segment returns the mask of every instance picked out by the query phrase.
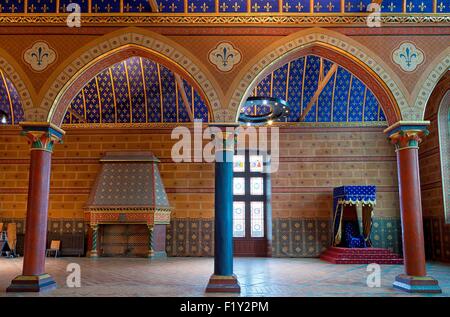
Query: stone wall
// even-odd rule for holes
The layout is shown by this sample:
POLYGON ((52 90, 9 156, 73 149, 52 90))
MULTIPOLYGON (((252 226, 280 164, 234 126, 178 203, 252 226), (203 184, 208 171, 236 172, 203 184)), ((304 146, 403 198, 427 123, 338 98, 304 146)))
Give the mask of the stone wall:
MULTIPOLYGON (((388 247, 398 252, 401 248, 398 195, 395 153, 392 146, 388 144, 381 128, 376 127, 356 128, 286 128, 280 129, 280 170, 272 176, 273 250, 273 256, 316 257, 330 242, 332 214, 332 188, 345 184, 376 184, 378 191, 374 226, 372 238, 376 246, 388 247)), ((67 133, 64 139, 64 144, 56 145, 53 155, 49 212, 49 231, 86 230, 79 227, 83 220, 83 209, 100 167, 99 159, 105 151, 150 150, 161 160, 159 167, 169 200, 174 208, 171 224, 167 232, 167 253, 174 256, 210 256, 213 251, 214 181, 214 165, 210 163, 173 163, 171 159, 171 147, 177 140, 171 140, 170 128, 139 129, 99 128, 95 129, 71 128, 66 127, 67 133)), ((0 220, 23 223, 26 211, 29 157, 29 146, 18 128, 2 128, 0 132, 0 220)))

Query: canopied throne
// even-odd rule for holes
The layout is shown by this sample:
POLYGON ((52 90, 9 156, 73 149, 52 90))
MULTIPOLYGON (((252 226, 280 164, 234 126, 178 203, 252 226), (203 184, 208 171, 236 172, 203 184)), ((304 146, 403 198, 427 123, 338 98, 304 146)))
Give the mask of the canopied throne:
POLYGON ((332 244, 334 246, 349 248, 366 248, 372 246, 370 238, 372 223, 373 208, 376 202, 376 186, 343 186, 334 188, 333 195, 333 211, 334 209, 332 244))

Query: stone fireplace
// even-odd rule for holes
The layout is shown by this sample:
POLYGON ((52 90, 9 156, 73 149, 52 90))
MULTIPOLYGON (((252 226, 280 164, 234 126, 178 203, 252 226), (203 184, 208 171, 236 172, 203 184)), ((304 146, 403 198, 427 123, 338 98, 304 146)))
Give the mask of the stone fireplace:
POLYGON ((92 190, 85 209, 85 221, 89 224, 88 247, 88 256, 92 257, 101 256, 124 256, 137 257, 141 256, 152 257, 165 255, 165 247, 166 225, 170 223, 171 209, 157 165, 159 161, 151 152, 107 152, 101 160, 102 166, 92 190))

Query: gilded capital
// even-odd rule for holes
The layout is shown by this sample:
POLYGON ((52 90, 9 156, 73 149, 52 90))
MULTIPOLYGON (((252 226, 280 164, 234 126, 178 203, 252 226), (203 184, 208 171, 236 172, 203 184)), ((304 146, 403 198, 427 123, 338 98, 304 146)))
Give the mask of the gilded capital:
POLYGON ((411 122, 400 121, 383 131, 388 134, 388 139, 390 143, 394 145, 397 151, 399 150, 415 148, 417 149, 423 138, 429 134, 427 127, 429 125, 429 121, 411 122))
POLYGON ((221 124, 219 123, 218 123, 208 125, 212 129, 214 137, 217 143, 217 149, 234 152, 234 146, 236 142, 237 131, 238 124, 228 123, 221 124))
POLYGON ((56 143, 62 143, 62 138, 65 133, 66 132, 51 123, 25 122, 20 123, 22 129, 21 135, 25 136, 28 140, 31 145, 31 150, 39 150, 51 152, 53 151, 53 145, 56 143))

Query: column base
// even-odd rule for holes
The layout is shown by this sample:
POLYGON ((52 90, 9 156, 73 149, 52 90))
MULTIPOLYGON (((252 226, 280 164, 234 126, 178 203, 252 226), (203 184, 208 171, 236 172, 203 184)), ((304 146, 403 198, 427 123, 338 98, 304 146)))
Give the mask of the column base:
POLYGON ((11 285, 5 290, 8 292, 39 292, 48 291, 56 288, 57 287, 56 283, 50 275, 45 273, 45 274, 33 276, 26 276, 22 275, 18 276, 12 280, 11 285))
POLYGON ((89 251, 87 255, 87 257, 92 258, 98 258, 99 256, 97 252, 95 251, 89 251))
POLYGON ((425 276, 411 276, 403 274, 399 274, 401 275, 396 276, 395 282, 393 283, 393 287, 410 293, 442 293, 442 291, 438 284, 438 281, 431 277, 425 276))
POLYGON ((206 288, 205 292, 217 292, 236 293, 240 293, 240 286, 238 281, 236 275, 228 276, 212 275, 206 288))
POLYGON ((166 252, 164 251, 155 251, 150 254, 148 254, 147 257, 147 258, 152 259, 166 258, 167 256, 166 252))

